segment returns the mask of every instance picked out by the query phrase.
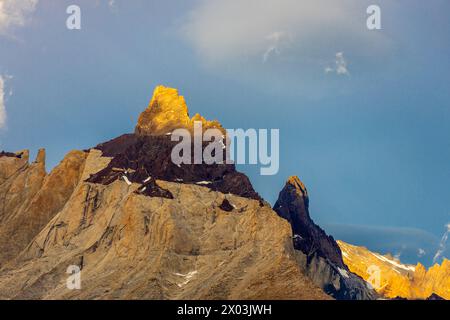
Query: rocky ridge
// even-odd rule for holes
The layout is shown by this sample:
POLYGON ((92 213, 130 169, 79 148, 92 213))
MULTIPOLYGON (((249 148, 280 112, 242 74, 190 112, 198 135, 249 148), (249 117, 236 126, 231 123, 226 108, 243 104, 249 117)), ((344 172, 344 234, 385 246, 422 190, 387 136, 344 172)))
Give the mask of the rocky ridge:
POLYGON ((342 241, 337 241, 343 253, 344 261, 348 266, 351 271, 365 279, 369 279, 372 275, 374 265, 378 269, 380 277, 378 285, 373 285, 377 291, 386 298, 394 298, 399 297, 407 299, 423 299, 441 297, 445 299, 450 299, 450 261, 446 259, 440 265, 436 264, 427 270, 422 264, 412 265, 403 264, 397 259, 389 255, 384 255, 369 251, 368 248, 351 245, 342 241), (372 273, 369 269, 372 268, 372 273))

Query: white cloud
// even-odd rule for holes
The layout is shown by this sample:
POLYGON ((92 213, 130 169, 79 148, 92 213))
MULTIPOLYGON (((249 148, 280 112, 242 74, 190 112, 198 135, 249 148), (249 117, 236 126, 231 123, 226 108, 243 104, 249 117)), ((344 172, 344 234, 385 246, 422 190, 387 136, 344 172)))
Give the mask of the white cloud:
POLYGON ((349 72, 347 68, 347 62, 342 51, 335 54, 335 66, 333 67, 327 67, 324 69, 325 73, 335 73, 338 75, 349 75, 349 72))
POLYGON ((38 0, 0 0, 0 34, 5 34, 11 29, 17 27, 21 27, 25 25, 29 20, 29 15, 35 10, 38 0))
POLYGON ((268 35, 266 38, 268 42, 268 47, 264 53, 263 56, 263 62, 267 62, 270 57, 276 55, 280 55, 282 50, 282 46, 290 45, 289 44, 291 38, 284 32, 277 31, 268 35))
MULTIPOLYGON (((199 0, 194 8, 181 23, 180 31, 183 38, 193 49, 202 65, 209 71, 234 80, 275 90, 280 89, 307 95, 321 95, 331 91, 332 86, 347 85, 328 80, 329 88, 324 83, 324 69, 330 62, 330 53, 342 52, 351 53, 353 70, 363 63, 365 73, 378 70, 377 65, 380 61, 386 61, 385 57, 391 53, 394 42, 384 33, 369 31, 366 26, 366 10, 370 0, 317 0, 313 1, 295 0, 199 0)), ((332 65, 338 75, 348 75, 346 60, 341 57, 338 66, 332 65)))
POLYGON ((202 57, 211 63, 223 62, 244 57, 261 56, 268 51, 275 52, 267 43, 278 42, 288 35, 292 43, 290 54, 308 59, 315 58, 329 52, 328 48, 335 48, 334 52, 342 51, 348 47, 359 48, 358 52, 362 54, 377 54, 379 50, 371 51, 375 48, 385 45, 383 36, 378 33, 368 32, 365 23, 366 1, 354 0, 337 1, 331 0, 302 1, 296 0, 202 0, 189 16, 183 26, 184 35, 202 57))
POLYGON ((117 4, 115 0, 108 0, 108 5, 111 10, 117 10, 117 4))
POLYGON ((347 63, 342 52, 340 52, 336 54, 336 73, 339 75, 348 75, 349 73, 347 69, 347 63))
POLYGON ((426 255, 426 251, 424 249, 420 248, 418 250, 418 257, 420 258, 426 255))
POLYGON ((0 75, 0 128, 2 128, 5 126, 6 122, 6 116, 5 97, 4 89, 5 87, 5 81, 3 77, 3 76, 0 75))

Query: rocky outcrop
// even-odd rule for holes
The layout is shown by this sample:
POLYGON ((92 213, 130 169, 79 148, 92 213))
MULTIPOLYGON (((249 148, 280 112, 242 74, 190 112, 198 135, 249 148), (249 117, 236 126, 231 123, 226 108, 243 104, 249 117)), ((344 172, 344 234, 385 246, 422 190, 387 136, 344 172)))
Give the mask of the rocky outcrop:
MULTIPOLYGON (((262 204, 263 200, 253 188, 248 178, 243 174, 236 171, 234 164, 219 164, 202 165, 194 164, 194 155, 192 154, 192 164, 175 165, 171 160, 171 153, 178 141, 171 141, 171 132, 176 129, 182 128, 192 131, 195 121, 201 121, 203 130, 214 128, 218 129, 226 135, 225 131, 218 121, 208 121, 198 114, 190 119, 184 97, 179 95, 176 89, 159 86, 155 90, 149 106, 140 116, 134 134, 126 134, 107 142, 97 145, 95 149, 102 151, 103 156, 112 158, 111 163, 101 171, 88 178, 88 182, 109 184, 118 179, 123 179, 141 184, 141 189, 146 188, 143 184, 149 177, 172 182, 201 184, 213 190, 259 200, 262 204), (129 171, 125 172, 126 167, 129 171)), ((226 149, 223 149, 223 159, 226 157, 226 149)), ((205 142, 203 149, 207 146, 205 142)), ((192 151, 194 147, 192 143, 192 151)))
MULTIPOLYGON (((0 197, 1 201, 0 212, 0 265, 2 265, 6 259, 8 259, 25 247, 28 243, 26 239, 34 233, 22 224, 29 222, 30 216, 27 209, 31 207, 31 203, 43 185, 46 174, 43 158, 44 151, 41 149, 35 162, 28 164, 28 152, 22 152, 20 157, 13 157, 9 156, 0 158, 0 175, 2 178, 0 184, 0 197)), ((34 235, 37 235, 38 229, 34 235)))
POLYGON ((7 152, 3 151, 0 154, 0 186, 7 180, 28 164, 29 158, 29 150, 24 150, 16 153, 7 152))
POLYGON ((192 132, 194 128, 194 121, 201 121, 203 130, 214 128, 218 129, 225 133, 225 131, 218 121, 208 121, 199 114, 194 115, 191 119, 189 116, 188 109, 184 97, 179 95, 177 90, 175 89, 162 86, 158 86, 154 91, 152 99, 147 109, 140 115, 134 132, 138 135, 162 135, 170 133, 176 129, 187 129, 192 132))
POLYGON ((345 262, 348 266, 350 270, 365 279, 373 279, 371 282, 376 290, 382 295, 387 298, 391 298, 400 297, 408 299, 426 299, 434 294, 445 299, 450 299, 450 261, 445 258, 441 265, 437 264, 427 270, 422 264, 412 265, 403 264, 397 259, 389 255, 383 255, 370 251, 366 248, 352 245, 341 241, 337 241, 342 250, 345 262), (378 279, 374 278, 374 270, 378 275, 378 279))
POLYGON ((79 181, 85 158, 85 153, 81 151, 70 152, 58 166, 47 176, 45 169, 45 150, 41 149, 38 153, 36 160, 32 163, 28 164, 28 152, 20 152, 21 157, 9 158, 0 158, 0 175, 4 178, 0 185, 0 196, 2 200, 0 231, 0 266, 23 250, 42 229, 66 203, 79 181))
POLYGON ((212 190, 241 196, 257 200, 262 203, 262 199, 254 189, 249 180, 244 174, 237 172, 233 164, 213 164, 209 165, 187 164, 176 165, 171 160, 171 152, 177 142, 172 142, 169 136, 142 136, 134 134, 127 134, 94 147, 102 152, 103 156, 112 158, 111 162, 102 170, 88 178, 87 182, 99 183, 107 185, 119 179, 123 179, 143 185, 149 177, 162 180, 183 183, 203 185, 212 190))
POLYGON ((282 217, 290 222, 294 235, 294 244, 296 249, 301 251, 309 256, 316 255, 320 257, 325 258, 338 267, 345 268, 339 247, 332 237, 327 235, 321 228, 314 223, 309 214, 309 196, 306 188, 298 177, 294 176, 289 178, 280 194, 278 199, 274 206, 274 210, 282 217))
POLYGON ((364 280, 350 272, 343 261, 340 249, 333 237, 329 236, 318 226, 312 220, 309 213, 309 198, 307 190, 305 186, 298 177, 294 176, 289 178, 280 194, 278 199, 273 208, 278 214, 289 222, 292 228, 294 249, 298 250, 298 260, 300 265, 313 281, 317 285, 324 289, 327 293, 338 299, 375 299, 377 296, 373 290, 368 288, 367 284, 364 280))

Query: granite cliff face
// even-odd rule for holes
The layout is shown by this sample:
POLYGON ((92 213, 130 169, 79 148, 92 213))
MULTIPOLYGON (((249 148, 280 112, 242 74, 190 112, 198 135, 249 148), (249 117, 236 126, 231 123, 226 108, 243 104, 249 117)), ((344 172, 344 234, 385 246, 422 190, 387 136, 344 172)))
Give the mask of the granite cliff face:
POLYGON ((313 281, 317 285, 322 288, 327 293, 337 299, 377 299, 377 294, 367 284, 363 279, 350 272, 350 271, 343 261, 341 251, 333 237, 329 236, 318 226, 312 220, 309 213, 309 198, 307 190, 305 186, 298 177, 294 176, 289 178, 280 194, 278 199, 273 208, 278 214, 289 222, 291 226, 293 235, 293 243, 294 247, 297 252, 299 262, 305 272, 313 281))
POLYGON ((445 299, 450 299, 450 261, 445 258, 441 265, 436 264, 427 270, 422 264, 412 265, 407 265, 403 264, 398 260, 391 256, 383 255, 369 251, 367 248, 351 245, 341 241, 337 241, 342 250, 345 263, 346 263, 351 271, 359 275, 365 279, 374 279, 370 282, 375 282, 374 271, 377 271, 379 275, 378 283, 374 284, 375 289, 382 295, 387 298, 426 299, 430 297, 434 297, 439 296, 445 299))
POLYGON ((211 191, 207 188, 191 184, 181 184, 156 180, 159 186, 174 195, 174 199, 154 197, 138 194, 139 184, 129 185, 123 181, 118 180, 108 186, 83 182, 79 185, 66 205, 38 235, 31 244, 3 269, 0 275, 0 286, 1 298, 50 299, 255 299, 327 299, 326 295, 307 278, 296 263, 288 224, 280 220, 269 207, 261 207, 258 201, 211 191), (66 286, 66 270, 69 265, 76 265, 81 267, 81 290, 68 290, 66 286), (230 213, 219 208, 226 198, 235 208, 230 213), (278 232, 274 233, 272 227, 277 227, 278 232))
POLYGON ((80 179, 80 173, 84 165, 85 155, 83 151, 76 151, 70 152, 58 166, 47 175, 45 171, 45 150, 39 150, 36 160, 29 165, 29 151, 24 151, 11 155, 0 156, 0 195, 1 199, 0 216, 0 267, 7 260, 13 257, 25 248, 60 209, 64 206, 80 179))
POLYGON ((222 127, 216 122, 208 122, 199 116, 189 119, 183 98, 173 89, 158 87, 148 108, 140 117, 134 134, 127 134, 87 150, 70 152, 59 165, 46 175, 43 150, 35 161, 29 165, 28 152, 0 154, 0 192, 2 205, 0 235, 0 298, 11 299, 280 299, 331 299, 308 276, 299 262, 301 258, 293 246, 291 227, 285 219, 280 218, 255 191, 247 177, 236 171, 233 165, 174 165, 170 160, 170 151, 173 145, 167 132, 178 127, 191 129, 193 120, 201 120, 205 127, 222 127), (67 287, 68 269, 71 265, 80 268, 81 289, 72 290, 67 287))

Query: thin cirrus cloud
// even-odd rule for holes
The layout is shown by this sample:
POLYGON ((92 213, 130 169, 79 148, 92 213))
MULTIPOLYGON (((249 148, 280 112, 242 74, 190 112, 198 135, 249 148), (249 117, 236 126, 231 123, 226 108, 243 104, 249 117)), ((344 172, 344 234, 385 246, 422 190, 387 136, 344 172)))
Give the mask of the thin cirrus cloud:
POLYGON ((19 27, 23 27, 29 20, 30 16, 35 10, 39 0, 0 0, 0 35, 7 35, 10 30, 19 27))

